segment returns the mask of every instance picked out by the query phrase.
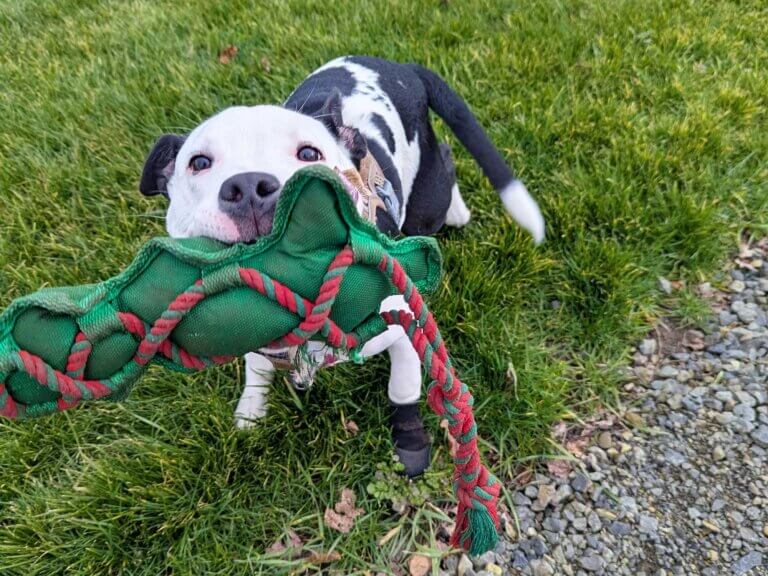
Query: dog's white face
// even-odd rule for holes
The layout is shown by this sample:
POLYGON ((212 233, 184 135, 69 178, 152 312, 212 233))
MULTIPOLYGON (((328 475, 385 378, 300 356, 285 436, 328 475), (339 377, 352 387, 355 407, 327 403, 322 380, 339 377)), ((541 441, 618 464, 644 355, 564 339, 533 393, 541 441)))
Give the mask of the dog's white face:
POLYGON ((322 164, 344 170, 354 167, 349 152, 321 121, 278 106, 230 107, 205 121, 190 133, 179 150, 167 173, 167 193, 170 203, 167 215, 167 231, 173 237, 206 236, 229 243, 251 241, 270 232, 276 202, 284 184, 296 171, 310 164, 322 164))

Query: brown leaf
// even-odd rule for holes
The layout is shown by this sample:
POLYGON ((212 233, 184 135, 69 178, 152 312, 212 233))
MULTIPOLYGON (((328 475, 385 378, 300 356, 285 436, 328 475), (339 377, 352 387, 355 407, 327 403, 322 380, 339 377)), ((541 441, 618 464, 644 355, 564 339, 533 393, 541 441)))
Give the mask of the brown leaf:
POLYGON ((704 349, 706 345, 704 339, 704 334, 697 330, 690 329, 685 332, 682 339, 684 346, 696 351, 704 349))
POLYGON ((218 59, 220 63, 224 65, 229 64, 232 59, 236 56, 238 52, 238 48, 234 45, 228 45, 227 47, 220 50, 218 55, 218 59))
POLYGON ((547 466, 549 473, 558 478, 567 478, 572 470, 572 466, 570 461, 562 459, 558 459, 556 460, 551 460, 547 462, 547 466))
POLYGON ((305 560, 309 563, 314 564, 328 564, 337 561, 341 559, 341 554, 335 551, 326 553, 320 552, 314 552, 307 556, 305 560))
POLYGON ((302 548, 303 542, 296 532, 294 530, 290 530, 287 532, 288 540, 288 548, 302 548))
POLYGON ((260 64, 263 71, 268 74, 270 72, 271 68, 269 59, 265 56, 263 56, 260 60, 260 64))
POLYGON ((344 420, 344 427, 347 432, 353 436, 356 436, 359 432, 359 426, 352 420, 344 420))
POLYGON ((419 555, 412 555, 409 561, 409 572, 410 576, 425 576, 431 569, 431 560, 425 556, 419 555))
POLYGON ((344 533, 348 533, 354 525, 356 518, 360 515, 364 513, 364 509, 355 507, 356 495, 350 488, 344 488, 341 494, 340 501, 334 505, 334 509, 326 508, 324 516, 325 523, 329 528, 344 533))
POLYGON ((531 481, 533 477, 533 469, 529 467, 520 471, 513 479, 514 485, 520 487, 528 485, 531 481))
POLYGON ((286 533, 285 537, 282 537, 275 541, 266 551, 268 553, 282 553, 289 549, 294 552, 293 556, 297 556, 303 547, 303 542, 296 532, 291 529, 286 533))
POLYGON ((552 434, 554 439, 561 442, 563 441, 568 431, 568 427, 567 423, 561 420, 554 423, 552 427, 552 434))

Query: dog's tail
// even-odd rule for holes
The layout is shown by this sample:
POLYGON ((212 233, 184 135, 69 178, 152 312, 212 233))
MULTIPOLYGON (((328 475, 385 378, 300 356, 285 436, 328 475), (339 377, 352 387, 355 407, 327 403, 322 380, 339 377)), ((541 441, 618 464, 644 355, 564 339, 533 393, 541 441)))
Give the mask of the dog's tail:
POLYGON ((519 225, 530 232, 537 244, 544 240, 544 219, 537 204, 521 181, 515 178, 512 171, 488 137, 463 99, 435 72, 416 64, 407 65, 418 75, 426 90, 429 107, 446 122, 462 144, 471 154, 499 194, 506 209, 519 225))

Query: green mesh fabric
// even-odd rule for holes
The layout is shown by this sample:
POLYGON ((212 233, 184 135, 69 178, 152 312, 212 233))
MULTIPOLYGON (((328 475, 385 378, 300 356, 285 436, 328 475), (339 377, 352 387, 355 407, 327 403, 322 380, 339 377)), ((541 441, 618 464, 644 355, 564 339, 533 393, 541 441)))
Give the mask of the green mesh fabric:
MULTIPOLYGON (((308 167, 296 174, 286 185, 277 206, 272 234, 250 245, 227 245, 205 238, 180 239, 158 238, 151 240, 122 274, 101 284, 43 290, 15 301, 0 318, 0 385, 0 413, 7 395, 23 406, 26 417, 55 411, 58 395, 19 370, 21 350, 37 356, 54 369, 63 372, 78 333, 84 334, 92 348, 85 370, 85 379, 110 380, 117 384, 108 399, 122 398, 144 369, 130 364, 137 351, 138 339, 124 330, 117 313, 124 312, 137 316, 147 325, 153 325, 173 301, 200 280, 206 286, 224 282, 226 289, 206 296, 178 325, 169 338, 173 345, 201 358, 240 355, 264 347, 296 328, 302 319, 262 294, 243 286, 238 277, 239 268, 253 268, 271 277, 313 302, 330 263, 345 246, 351 246, 356 261, 346 271, 330 316, 345 332, 354 332, 365 341, 386 328, 377 313, 382 299, 396 291, 374 265, 386 253, 398 260, 421 293, 431 293, 439 283, 441 260, 436 243, 430 238, 413 237, 395 241, 385 236, 360 217, 339 178, 325 167, 308 167)), ((186 370, 177 359, 166 359, 161 362, 172 369, 186 370)))

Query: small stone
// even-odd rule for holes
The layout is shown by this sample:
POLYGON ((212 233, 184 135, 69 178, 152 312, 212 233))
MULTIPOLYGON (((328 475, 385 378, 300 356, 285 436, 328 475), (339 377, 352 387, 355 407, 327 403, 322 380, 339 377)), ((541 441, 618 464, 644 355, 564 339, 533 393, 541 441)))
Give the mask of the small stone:
POLYGON ((531 509, 535 511, 542 511, 549 505, 553 498, 555 491, 554 485, 548 484, 539 486, 536 501, 532 504, 531 509))
POLYGON ((478 570, 483 569, 486 565, 494 560, 494 552, 490 551, 478 556, 476 556, 471 558, 472 564, 474 569, 478 570))
POLYGON ((713 450, 712 453, 712 457, 715 461, 719 461, 725 459, 726 457, 726 453, 723 447, 719 445, 716 445, 713 450))
POLYGON ((598 508, 597 513, 600 517, 600 518, 610 522, 616 519, 617 515, 613 512, 607 509, 603 508, 598 508))
POLYGON ((613 441, 611 433, 609 431, 605 431, 600 433, 598 437, 598 444, 602 449, 607 450, 613 446, 613 441))
POLYGON ((768 523, 764 525, 763 530, 763 534, 765 538, 768 538, 768 523))
POLYGON ((666 403, 672 410, 677 411, 682 407, 683 403, 683 397, 678 394, 673 394, 666 399, 666 403))
POLYGON ((457 576, 472 576, 475 574, 473 569, 473 565, 470 559, 466 554, 462 554, 457 567, 457 576))
POLYGON ((602 528, 602 523, 598 515, 594 511, 589 514, 587 518, 587 522, 589 527, 593 532, 599 532, 602 528))
POLYGON ((638 508, 637 503, 634 497, 628 496, 623 496, 619 498, 619 506, 625 511, 633 513, 637 512, 638 508))
POLYGON ((707 556, 710 562, 714 563, 718 561, 719 559, 719 555, 717 551, 713 549, 711 549, 707 551, 707 556))
POLYGON ((733 408, 733 412, 734 416, 743 420, 746 422, 754 422, 756 416, 755 409, 747 404, 743 403, 739 403, 733 408))
POLYGON ((656 373, 659 378, 674 378, 678 375, 679 371, 676 367, 669 365, 663 365, 656 373))
POLYGON ((571 481, 571 486, 573 490, 580 493, 586 490, 588 486, 590 481, 588 477, 581 473, 577 473, 571 481))
POLYGON ((531 572, 532 576, 551 576, 555 573, 551 565, 546 559, 542 559, 531 560, 530 564, 531 572))
POLYGON ((602 570, 604 562, 600 556, 594 555, 587 555, 589 556, 584 556, 579 559, 579 563, 582 568, 590 572, 598 572, 602 570))
POLYGON ((656 353, 657 349, 657 341, 652 338, 642 340, 638 348, 639 352, 645 356, 650 356, 656 353))
POLYGON ((726 403, 734 401, 734 397, 732 392, 728 390, 720 390, 715 393, 715 398, 726 403))
POLYGON ((442 563, 442 567, 449 573, 453 575, 457 573, 457 568, 459 560, 459 557, 455 555, 449 555, 443 559, 442 563))
POLYGON ((532 484, 528 484, 530 485, 526 486, 524 491, 525 495, 529 498, 536 498, 538 494, 538 487, 532 484))
POLYGON ((746 286, 744 282, 740 280, 735 280, 729 285, 729 290, 734 293, 740 293, 744 291, 746 286))
POLYGON ((731 569, 733 574, 737 576, 745 574, 751 570, 761 565, 763 557, 762 554, 756 551, 751 551, 732 564, 731 569))
MULTIPOLYGON (((718 316, 718 320, 721 326, 728 326, 737 321, 737 315, 733 314, 726 310, 722 310, 718 316)), ((716 347, 710 347, 710 352, 715 353, 720 353, 716 351, 725 346, 721 344, 716 347)))
POLYGON ((701 517, 701 512, 695 507, 689 507, 687 511, 689 516, 692 520, 694 520, 701 517))
POLYGON ((570 484, 563 484, 558 487, 553 498, 553 504, 558 505, 556 504, 564 503, 570 501, 573 495, 573 490, 570 484))
POLYGON ((609 532, 616 536, 626 536, 631 532, 631 528, 629 524, 623 522, 617 521, 613 521, 609 526, 609 532))
POLYGON ((759 427, 752 432, 750 436, 755 443, 764 448, 768 448, 768 426, 764 425, 760 425, 759 427))
POLYGON ((643 416, 635 412, 628 412, 625 416, 626 421, 634 428, 639 428, 645 426, 645 421, 643 416))
POLYGON ((748 392, 744 391, 739 391, 735 394, 739 403, 745 404, 751 407, 755 407, 757 403, 755 397, 748 392))
POLYGON ((658 520, 652 516, 644 515, 640 515, 639 520, 639 528, 640 532, 646 534, 651 535, 656 533, 658 529, 658 520))
POLYGON ((520 492, 514 492, 513 497, 513 501, 515 505, 519 507, 523 506, 527 507, 531 505, 531 500, 524 493, 520 492))
POLYGON ((494 563, 490 563, 485 566, 485 571, 492 575, 493 576, 502 576, 503 572, 502 568, 496 564, 494 563))
POLYGON ((659 288, 663 293, 667 294, 671 294, 673 290, 672 284, 667 278, 659 276, 658 279, 659 288))
POLYGON ((563 532, 564 528, 563 522, 557 518, 553 517, 547 517, 542 524, 542 527, 546 530, 548 530, 555 533, 559 533, 563 532))
POLYGON ((750 528, 742 526, 739 530, 739 535, 742 540, 746 542, 753 543, 757 543, 759 539, 758 535, 755 531, 750 528))
POLYGON ((745 324, 748 324, 756 320, 758 316, 758 308, 753 304, 746 304, 737 300, 731 307, 732 311, 736 314, 739 320, 745 324), (742 304, 739 306, 736 304, 742 304))
POLYGON ((584 532, 587 527, 587 519, 584 517, 576 517, 572 523, 574 529, 580 532, 584 532))
POLYGON ((521 550, 517 549, 514 553, 513 558, 512 567, 516 569, 521 570, 527 567, 529 563, 528 559, 525 555, 521 550))
POLYGON ((720 532, 720 528, 714 521, 710 520, 706 520, 702 521, 702 526, 709 531, 714 533, 718 533, 720 532))
POLYGON ((686 457, 682 454, 674 450, 667 450, 664 454, 665 459, 674 466, 679 466, 686 462, 686 457))

